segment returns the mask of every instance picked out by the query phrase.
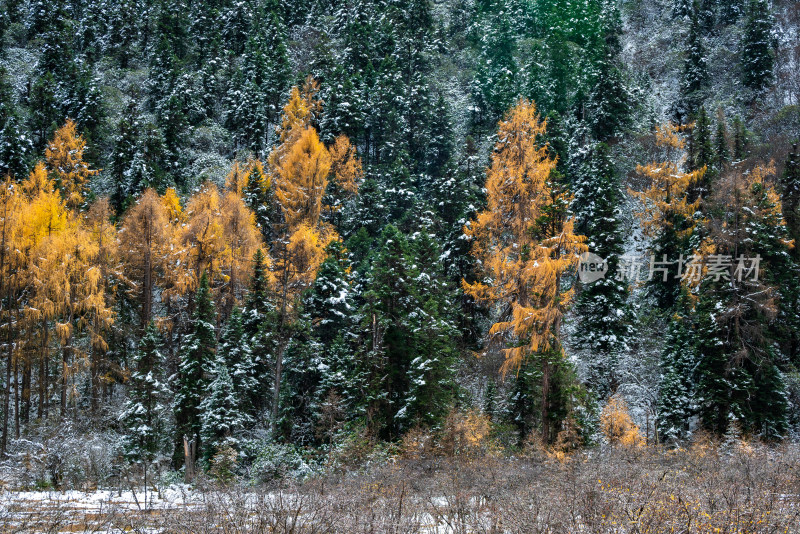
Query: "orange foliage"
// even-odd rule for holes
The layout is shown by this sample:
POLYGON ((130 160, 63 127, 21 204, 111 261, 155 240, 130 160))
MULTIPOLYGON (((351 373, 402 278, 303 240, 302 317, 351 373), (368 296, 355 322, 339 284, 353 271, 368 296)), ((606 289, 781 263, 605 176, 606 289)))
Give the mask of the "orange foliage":
POLYGON ((76 133, 76 124, 69 118, 63 127, 55 132, 54 138, 47 146, 45 154, 48 170, 52 173, 68 207, 75 208, 81 205, 84 199, 84 193, 88 185, 89 178, 97 174, 100 170, 91 170, 83 159, 86 143, 82 136, 76 133))
POLYGON ((627 405, 623 399, 618 396, 614 396, 609 399, 608 403, 603 409, 600 419, 601 430, 608 441, 613 445, 617 444, 627 447, 638 447, 643 445, 644 441, 641 435, 639 427, 635 425, 629 414, 627 405))
POLYGON ((673 217, 677 215, 687 222, 685 228, 676 229, 676 234, 682 238, 692 232, 696 223, 693 218, 701 203, 701 198, 692 198, 692 188, 702 181, 706 171, 705 167, 687 174, 681 170, 685 162, 684 140, 678 135, 682 128, 670 123, 656 127, 656 145, 663 153, 664 161, 655 162, 645 165, 637 165, 637 172, 645 177, 650 185, 643 191, 629 191, 642 202, 642 210, 636 214, 640 219, 647 234, 653 236, 667 228, 673 228, 673 217))
POLYGON ((536 228, 536 222, 544 215, 547 208, 565 199, 555 198, 549 180, 557 162, 549 156, 547 146, 537 146, 536 139, 545 134, 546 126, 540 119, 532 102, 521 99, 499 126, 498 139, 487 176, 487 209, 479 213, 476 220, 465 228, 465 232, 473 241, 472 253, 479 261, 484 277, 475 283, 462 282, 465 292, 477 300, 493 305, 499 304, 505 307, 500 320, 491 327, 490 335, 513 336, 519 342, 505 349, 506 359, 503 369, 518 368, 526 355, 547 350, 556 345, 561 318, 572 297, 572 290, 564 291, 560 283, 563 274, 577 264, 577 255, 586 250, 585 237, 574 234, 573 219, 568 217, 547 228, 536 228))

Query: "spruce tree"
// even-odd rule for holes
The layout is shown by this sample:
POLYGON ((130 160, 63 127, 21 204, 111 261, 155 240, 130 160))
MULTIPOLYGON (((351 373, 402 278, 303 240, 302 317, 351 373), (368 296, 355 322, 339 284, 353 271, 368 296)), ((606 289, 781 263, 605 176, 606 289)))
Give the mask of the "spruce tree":
POLYGON ((683 122, 686 118, 695 114, 705 98, 705 91, 708 86, 709 80, 706 51, 697 14, 695 11, 692 16, 687 39, 681 88, 681 102, 678 112, 678 122, 683 122))
POLYGON ((123 442, 123 449, 128 460, 141 463, 145 469, 164 451, 169 439, 170 422, 171 418, 169 402, 171 395, 163 375, 164 359, 161 353, 161 336, 154 324, 150 323, 147 327, 136 351, 133 356, 133 369, 128 385, 126 403, 120 416, 120 421, 125 431, 123 442))
POLYGON ((623 241, 621 233, 621 211, 620 207, 621 192, 618 174, 611 160, 609 147, 600 142, 593 150, 585 180, 576 194, 573 206, 578 220, 578 230, 587 237, 588 250, 606 260, 607 270, 604 277, 583 287, 576 304, 579 320, 576 336, 582 346, 589 350, 591 355, 590 374, 590 385, 601 399, 613 394, 620 381, 618 365, 620 353, 626 349, 632 335, 631 326, 631 314, 626 302, 628 293, 626 284, 618 274, 619 258, 623 252, 623 241))
POLYGON ((237 430, 241 430, 249 424, 250 420, 242 411, 228 364, 223 354, 218 353, 214 362, 213 371, 213 379, 208 386, 208 394, 199 405, 199 413, 201 424, 200 432, 202 448, 202 458, 207 466, 213 456, 226 447, 236 447, 237 443, 234 434, 237 430))
POLYGON ((16 115, 10 114, 0 128, 0 176, 4 177, 9 176, 13 178, 20 179, 24 177, 28 171, 30 158, 33 152, 33 147, 30 139, 22 130, 16 115))
POLYGON ((673 443, 683 441, 689 437, 689 422, 695 411, 695 375, 696 357, 692 326, 689 315, 688 296, 684 293, 677 306, 678 310, 670 319, 665 340, 665 346, 659 361, 661 381, 658 394, 657 415, 656 425, 659 441, 666 443, 673 443))
POLYGON ((208 390, 210 368, 215 359, 216 346, 215 323, 215 311, 211 296, 207 273, 204 271, 200 279, 200 283, 195 296, 195 310, 190 324, 191 332, 182 343, 174 402, 174 408, 177 427, 176 442, 176 453, 180 456, 183 449, 182 442, 184 436, 190 440, 194 440, 198 451, 204 450, 201 438, 202 423, 201 404, 208 390))
POLYGON ((731 154, 728 142, 728 135, 725 117, 721 109, 717 113, 717 126, 714 141, 715 165, 718 171, 721 171, 726 165, 730 163, 731 158, 731 154))
POLYGON ((775 48, 772 34, 774 23, 768 0, 750 0, 741 51, 743 80, 744 86, 753 91, 753 99, 771 85, 774 80, 775 48))

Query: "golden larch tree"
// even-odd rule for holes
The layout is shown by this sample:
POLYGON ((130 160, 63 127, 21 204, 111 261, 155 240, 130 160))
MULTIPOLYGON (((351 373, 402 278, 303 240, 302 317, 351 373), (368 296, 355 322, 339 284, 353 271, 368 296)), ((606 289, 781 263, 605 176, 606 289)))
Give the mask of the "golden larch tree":
POLYGON ((317 269, 324 259, 326 245, 338 237, 332 227, 321 220, 322 203, 333 161, 328 150, 320 140, 312 122, 323 104, 315 97, 319 86, 309 77, 303 90, 293 87, 289 100, 284 108, 282 123, 278 130, 281 140, 268 157, 268 171, 275 186, 275 197, 281 210, 282 222, 275 230, 276 238, 271 245, 271 257, 272 275, 275 282, 273 293, 276 299, 279 316, 275 369, 275 384, 272 411, 274 425, 277 421, 283 354, 291 336, 289 327, 293 320, 299 295, 308 288, 315 278, 317 269))
POLYGON ((574 234, 573 221, 566 211, 568 200, 552 179, 557 161, 549 156, 548 147, 537 145, 537 139, 546 133, 546 124, 539 117, 534 103, 521 98, 499 124, 498 139, 486 180, 487 206, 464 230, 472 242, 472 254, 479 262, 481 278, 474 283, 462 282, 465 292, 476 300, 497 308, 498 318, 489 331, 491 337, 503 343, 505 358, 503 372, 519 369, 527 357, 546 355, 542 360, 542 432, 545 440, 549 440, 549 379, 553 366, 559 364, 563 356, 559 340, 562 317, 572 298, 572 290, 562 288, 562 279, 565 273, 577 265, 579 254, 587 250, 584 237, 574 234))
POLYGON ((47 168, 54 178, 68 207, 75 208, 79 207, 84 201, 84 194, 88 186, 88 182, 91 177, 97 174, 100 170, 92 170, 84 160, 86 145, 84 138, 76 132, 76 124, 69 118, 63 127, 56 131, 53 139, 46 148, 45 153, 47 168))
POLYGON ((144 330, 153 318, 153 298, 155 286, 165 280, 167 269, 167 255, 171 246, 173 246, 171 223, 166 204, 153 189, 147 188, 136 203, 126 213, 119 233, 120 251, 124 260, 124 269, 125 279, 134 298, 141 303, 141 316, 140 325, 144 330))

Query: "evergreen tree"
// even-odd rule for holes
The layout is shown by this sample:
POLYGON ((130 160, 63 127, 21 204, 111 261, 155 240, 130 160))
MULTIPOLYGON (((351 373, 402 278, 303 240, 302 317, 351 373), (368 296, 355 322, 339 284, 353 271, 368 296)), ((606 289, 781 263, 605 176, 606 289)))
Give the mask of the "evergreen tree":
POLYGON ((134 367, 129 381, 126 403, 120 416, 120 420, 125 430, 123 445, 126 457, 131 461, 140 462, 145 468, 163 452, 169 441, 168 433, 170 420, 169 400, 171 395, 163 376, 164 359, 161 353, 161 336, 154 324, 149 323, 134 355, 132 363, 134 367))
POLYGON ((677 112, 678 121, 683 122, 686 118, 695 114, 705 98, 705 91, 709 82, 709 78, 705 45, 704 45, 697 13, 693 12, 687 40, 681 88, 681 102, 677 112))
POLYGON ((699 170, 705 167, 707 171, 704 177, 704 183, 697 188, 696 193, 701 196, 707 193, 707 189, 708 183, 711 177, 711 170, 715 160, 711 130, 709 118, 704 106, 701 106, 694 123, 691 133, 691 144, 690 161, 688 167, 689 171, 699 170))
POLYGON ((740 118, 736 117, 733 121, 734 138, 733 149, 733 158, 735 162, 741 161, 746 158, 748 153, 747 148, 747 132, 740 118))
POLYGON ((742 61, 743 82, 746 87, 753 91, 753 99, 771 85, 774 80, 775 48, 772 33, 774 23, 769 4, 767 0, 750 0, 741 51, 742 61))
POLYGON ((718 171, 721 171, 726 165, 730 163, 731 155, 728 143, 728 135, 725 117, 721 109, 717 113, 717 126, 714 141, 715 164, 718 171))
POLYGON ((23 133, 17 118, 14 114, 10 114, 5 120, 0 129, 0 176, 8 176, 19 179, 23 178, 28 173, 30 157, 33 152, 33 148, 30 138, 23 133))
POLYGON ((215 454, 225 447, 235 447, 237 443, 233 435, 238 430, 245 428, 249 423, 249 419, 242 411, 238 400, 230 370, 223 354, 218 352, 214 364, 213 379, 208 386, 208 395, 204 398, 199 407, 199 414, 201 422, 202 459, 207 465, 215 454))
POLYGON ((436 406, 425 403, 452 392, 452 388, 437 383, 447 384, 449 380, 453 338, 453 327, 442 321, 442 303, 438 302, 435 295, 427 296, 429 300, 425 302, 419 284, 427 280, 413 260, 414 254, 405 236, 390 224, 383 230, 380 241, 383 245, 375 259, 368 277, 364 298, 366 302, 362 310, 363 324, 370 349, 363 360, 370 379, 367 401, 373 416, 373 425, 387 438, 395 436, 417 423, 430 424, 438 420, 446 406, 444 402, 436 406))
POLYGON ((221 360, 231 379, 238 420, 242 426, 254 418, 256 409, 253 405, 253 394, 258 388, 259 379, 249 340, 245 332, 242 313, 238 307, 234 307, 229 317, 218 344, 218 360, 221 360))
POLYGON ((665 340, 665 347, 661 355, 659 364, 661 380, 659 390, 657 410, 658 416, 656 424, 659 441, 666 443, 678 442, 689 438, 689 420, 695 413, 695 378, 696 355, 693 339, 693 329, 687 314, 687 297, 684 293, 678 305, 680 315, 676 314, 670 319, 665 340))
POLYGON ((210 292, 208 274, 204 271, 201 276, 199 286, 195 296, 195 308, 191 323, 191 333, 183 340, 175 389, 174 408, 177 426, 176 443, 176 454, 180 457, 183 449, 182 442, 184 436, 195 442, 198 451, 203 451, 203 444, 201 440, 202 421, 201 404, 205 395, 208 391, 209 379, 209 369, 215 358, 216 347, 215 322, 215 312, 210 292))
POLYGON ((274 346, 273 334, 271 330, 275 319, 275 311, 269 300, 268 291, 268 284, 269 276, 267 258, 260 248, 255 254, 253 260, 253 273, 246 302, 242 311, 242 327, 245 341, 249 346, 255 372, 256 384, 249 392, 249 399, 245 402, 252 407, 254 416, 258 416, 268 403, 267 397, 272 386, 271 358, 274 346))
POLYGON ((618 274, 619 258, 624 250, 621 232, 620 185, 618 175, 612 163, 608 146, 600 142, 594 149, 585 181, 576 193, 573 206, 578 220, 578 230, 586 236, 589 251, 606 260, 607 270, 604 277, 584 287, 575 306, 579 316, 579 324, 576 336, 584 347, 591 351, 590 385, 602 399, 614 394, 620 380, 618 365, 619 354, 625 349, 632 335, 630 311, 626 303, 628 287, 618 274))

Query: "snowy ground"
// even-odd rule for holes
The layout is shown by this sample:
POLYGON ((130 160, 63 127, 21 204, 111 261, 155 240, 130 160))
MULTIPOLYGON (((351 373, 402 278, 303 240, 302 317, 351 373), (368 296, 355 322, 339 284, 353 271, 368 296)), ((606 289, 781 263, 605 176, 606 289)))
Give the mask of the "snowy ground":
POLYGON ((157 492, 102 490, 92 492, 72 491, 25 491, 0 493, 0 532, 122 532, 128 530, 131 519, 136 516, 157 514, 165 510, 182 509, 189 510, 202 508, 202 495, 190 491, 189 486, 174 486, 157 492))

